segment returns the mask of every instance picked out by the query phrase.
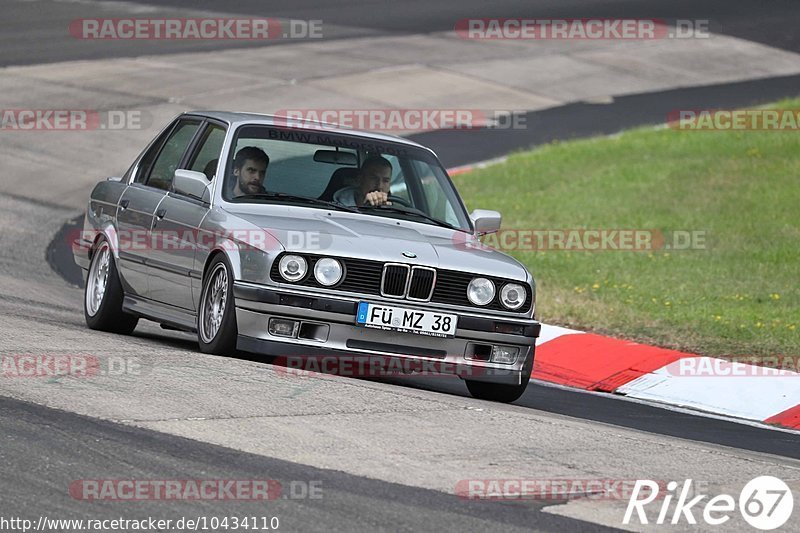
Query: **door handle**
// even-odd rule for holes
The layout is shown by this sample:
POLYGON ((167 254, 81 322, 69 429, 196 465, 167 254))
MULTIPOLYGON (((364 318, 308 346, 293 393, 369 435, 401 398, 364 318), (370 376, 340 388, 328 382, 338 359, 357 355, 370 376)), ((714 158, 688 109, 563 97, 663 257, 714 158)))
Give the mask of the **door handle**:
POLYGON ((156 213, 155 215, 158 220, 162 220, 165 217, 166 213, 166 209, 159 209, 156 213))
POLYGON ((123 210, 127 209, 129 205, 130 201, 127 199, 122 199, 119 203, 120 209, 123 210))

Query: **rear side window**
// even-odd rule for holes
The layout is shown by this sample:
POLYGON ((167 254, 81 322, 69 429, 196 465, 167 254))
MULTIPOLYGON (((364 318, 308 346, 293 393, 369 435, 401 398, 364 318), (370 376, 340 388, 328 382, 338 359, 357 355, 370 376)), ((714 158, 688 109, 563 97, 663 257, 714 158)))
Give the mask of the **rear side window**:
POLYGON ((145 166, 145 160, 151 155, 149 151, 143 159, 139 175, 135 181, 149 186, 165 190, 169 189, 175 172, 200 125, 198 120, 185 120, 179 122, 170 133, 158 154, 150 165, 145 166))
POLYGON ((133 182, 144 184, 154 161, 168 137, 175 127, 173 126, 164 130, 160 136, 152 144, 139 162, 133 182))

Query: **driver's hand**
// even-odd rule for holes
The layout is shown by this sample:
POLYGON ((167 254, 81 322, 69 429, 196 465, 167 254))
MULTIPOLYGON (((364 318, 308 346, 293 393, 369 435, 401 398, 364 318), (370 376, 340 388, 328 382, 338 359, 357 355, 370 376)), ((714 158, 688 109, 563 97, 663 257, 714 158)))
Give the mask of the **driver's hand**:
POLYGON ((366 194, 364 202, 372 206, 392 205, 388 199, 388 195, 386 192, 378 191, 373 191, 366 194))

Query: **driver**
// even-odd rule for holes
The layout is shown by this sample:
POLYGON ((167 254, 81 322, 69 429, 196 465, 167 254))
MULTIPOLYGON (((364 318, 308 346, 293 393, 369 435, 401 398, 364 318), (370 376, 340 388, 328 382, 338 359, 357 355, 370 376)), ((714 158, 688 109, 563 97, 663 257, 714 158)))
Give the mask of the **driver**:
POLYGON ((266 170, 269 163, 269 158, 267 154, 259 148, 252 146, 242 148, 238 151, 234 159, 233 166, 233 173, 236 179, 233 194, 234 197, 244 196, 250 194, 256 194, 265 193, 266 191, 263 185, 265 178, 266 170))
POLYGON ((389 195, 392 173, 392 165, 390 161, 380 156, 370 156, 363 163, 358 173, 355 186, 346 187, 336 192, 333 197, 334 202, 348 206, 358 206, 369 205, 373 206, 390 205, 389 195))

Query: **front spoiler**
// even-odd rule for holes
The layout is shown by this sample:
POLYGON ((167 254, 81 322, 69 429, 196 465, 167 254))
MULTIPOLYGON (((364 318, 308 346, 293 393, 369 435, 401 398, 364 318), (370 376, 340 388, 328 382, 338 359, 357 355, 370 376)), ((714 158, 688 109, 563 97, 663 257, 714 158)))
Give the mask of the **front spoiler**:
POLYGON ((415 370, 421 367, 421 372, 455 375, 471 380, 515 385, 521 383, 523 368, 531 368, 535 342, 541 325, 533 319, 513 319, 500 316, 480 316, 468 313, 460 314, 456 337, 440 338, 362 328, 354 325, 358 298, 328 297, 321 295, 247 285, 237 282, 234 287, 239 335, 237 345, 240 350, 274 356, 291 358, 291 363, 300 369, 319 364, 314 358, 338 359, 348 362, 369 357, 403 361, 401 368, 415 370), (323 338, 308 339, 296 337, 280 337, 270 334, 267 328, 270 318, 286 318, 321 326, 326 332, 323 338), (466 357, 468 346, 473 344, 515 346, 519 348, 518 360, 512 364, 501 364, 466 357), (522 334, 499 333, 496 329, 498 323, 515 323, 522 334))
MULTIPOLYGON (((237 339, 237 349, 247 352, 276 356, 276 363, 282 367, 287 374, 296 375, 323 373, 350 377, 376 379, 388 379, 419 376, 446 378, 455 376, 461 379, 512 385, 518 385, 521 380, 520 370, 481 367, 469 364, 466 360, 460 363, 452 363, 413 358, 415 363, 409 364, 409 357, 396 355, 374 355, 301 344, 293 344, 239 335, 237 339)), ((533 348, 529 356, 533 357, 533 348)))

